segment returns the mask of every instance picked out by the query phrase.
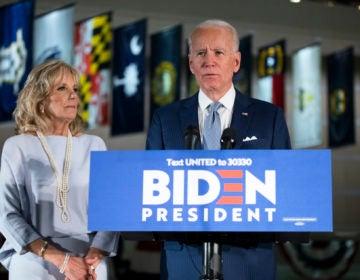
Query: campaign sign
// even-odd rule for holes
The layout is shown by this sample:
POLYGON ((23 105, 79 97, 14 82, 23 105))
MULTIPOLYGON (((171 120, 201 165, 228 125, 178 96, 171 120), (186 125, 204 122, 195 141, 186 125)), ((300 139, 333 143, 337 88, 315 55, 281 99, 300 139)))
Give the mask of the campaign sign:
POLYGON ((332 211, 331 152, 327 150, 220 150, 216 151, 202 150, 165 150, 161 151, 107 151, 91 152, 89 211, 89 230, 138 231, 187 231, 202 232, 206 231, 247 232, 261 231, 272 232, 329 232, 333 230, 332 211))

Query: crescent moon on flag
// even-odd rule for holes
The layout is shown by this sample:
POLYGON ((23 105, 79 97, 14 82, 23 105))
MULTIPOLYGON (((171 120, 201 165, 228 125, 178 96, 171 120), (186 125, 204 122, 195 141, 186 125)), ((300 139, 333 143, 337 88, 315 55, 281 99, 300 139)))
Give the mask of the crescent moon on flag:
POLYGON ((130 43, 130 48, 133 55, 139 55, 142 50, 143 47, 142 44, 139 43, 139 37, 140 36, 136 35, 132 37, 130 43))

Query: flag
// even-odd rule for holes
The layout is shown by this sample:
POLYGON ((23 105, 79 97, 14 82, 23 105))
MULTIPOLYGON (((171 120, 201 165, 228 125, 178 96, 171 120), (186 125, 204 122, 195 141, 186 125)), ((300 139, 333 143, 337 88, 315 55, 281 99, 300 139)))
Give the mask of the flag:
POLYGON ((34 2, 31 0, 14 3, 0 8, 0 121, 12 120, 12 113, 16 106, 17 96, 24 84, 28 74, 31 71, 32 63, 33 23, 34 13, 34 2))
POLYGON ((82 103, 81 113, 84 121, 90 129, 109 124, 109 104, 111 85, 111 73, 110 69, 111 59, 111 46, 112 38, 111 25, 112 13, 109 12, 75 23, 75 46, 74 65, 80 73, 80 95, 82 103))
POLYGON ((151 35, 151 53, 150 66, 151 88, 151 94, 150 117, 152 114, 156 108, 172 103, 180 98, 181 59, 182 47, 181 49, 182 35, 182 25, 176 25, 178 26, 171 27, 158 33, 151 35))
POLYGON ((332 54, 327 57, 327 69, 329 105, 329 129, 328 133, 329 137, 329 147, 338 147, 343 145, 355 143, 355 134, 354 95, 354 51, 352 47, 348 48, 333 54, 332 54))
POLYGON ((252 80, 251 82, 252 77, 251 72, 252 74, 252 35, 248 35, 240 39, 239 50, 241 54, 241 60, 240 69, 235 73, 233 78, 233 82, 236 88, 246 95, 251 97, 251 88, 252 80))
POLYGON ((322 141, 322 121, 321 117, 322 113, 321 86, 321 50, 320 45, 316 44, 314 45, 308 46, 297 51, 292 55, 292 68, 293 90, 293 136, 294 148, 303 148, 320 145, 322 141))
POLYGON ((144 93, 145 73, 146 69, 145 64, 147 19, 141 20, 118 28, 113 31, 113 89, 112 110, 111 133, 113 135, 121 134, 125 133, 142 131, 144 128, 144 93))
POLYGON ((38 65, 50 59, 57 59, 62 60, 69 64, 72 64, 74 51, 73 49, 74 45, 74 5, 68 5, 66 6, 36 17, 34 23, 34 40, 33 61, 34 65, 38 65))
MULTIPOLYGON (((189 97, 193 95, 199 91, 199 85, 194 74, 191 71, 189 67, 188 66, 186 71, 187 75, 187 97, 189 97)), ((189 64, 188 62, 187 65, 189 64)))
MULTIPOLYGON (((199 85, 194 74, 191 72, 190 67, 188 56, 187 55, 186 63, 187 69, 186 67, 187 85, 187 97, 189 97, 195 94, 199 89, 199 85)), ((189 54, 189 47, 187 43, 186 44, 187 52, 185 53, 189 54)))
POLYGON ((258 53, 258 69, 257 69, 259 80, 259 89, 257 94, 257 98, 266 101, 270 102, 278 106, 283 109, 285 108, 285 104, 284 97, 285 93, 284 84, 284 78, 286 57, 285 44, 285 40, 281 40, 266 46, 259 48, 258 53))

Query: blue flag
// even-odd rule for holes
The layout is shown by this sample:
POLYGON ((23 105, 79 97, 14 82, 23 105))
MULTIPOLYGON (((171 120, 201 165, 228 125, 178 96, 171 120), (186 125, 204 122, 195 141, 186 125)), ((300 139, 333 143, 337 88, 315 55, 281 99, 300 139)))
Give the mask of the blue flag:
POLYGON ((349 144, 355 144, 355 131, 354 98, 354 49, 351 47, 333 54, 332 54, 327 57, 327 71, 328 83, 329 105, 329 147, 337 147, 349 144))
POLYGON ((32 47, 34 4, 35 3, 31 0, 14 3, 0 8, 0 94, 0 121, 6 121, 11 120, 13 111, 16 105, 17 96, 23 85, 29 72, 31 71, 32 63, 32 47))
POLYGON ((235 73, 233 78, 233 82, 236 88, 248 96, 251 96, 252 65, 252 35, 248 35, 240 39, 239 50, 241 53, 241 60, 240 69, 235 73))
POLYGON ((172 103, 180 98, 181 64, 182 36, 182 28, 181 24, 176 26, 172 27, 155 34, 151 35, 151 57, 150 61, 151 89, 151 96, 150 117, 152 114, 156 108, 172 103))
POLYGON ((113 89, 112 110, 111 133, 113 135, 142 131, 144 128, 144 89, 145 73, 146 69, 145 64, 145 56, 147 19, 141 20, 118 28, 113 31, 113 89))
POLYGON ((33 64, 38 65, 50 59, 57 59, 62 60, 71 65, 73 61, 74 47, 74 14, 75 6, 72 4, 49 12, 36 17, 34 23, 34 34, 33 57, 33 64), (57 27, 61 26, 61 28, 57 27))
MULTIPOLYGON (((190 68, 189 59, 186 59, 186 71, 187 85, 187 89, 186 96, 189 97, 193 95, 198 92, 199 88, 199 85, 196 79, 194 74, 191 72, 190 68)), ((186 43, 187 47, 186 55, 187 54, 189 54, 189 48, 188 43, 186 43)))

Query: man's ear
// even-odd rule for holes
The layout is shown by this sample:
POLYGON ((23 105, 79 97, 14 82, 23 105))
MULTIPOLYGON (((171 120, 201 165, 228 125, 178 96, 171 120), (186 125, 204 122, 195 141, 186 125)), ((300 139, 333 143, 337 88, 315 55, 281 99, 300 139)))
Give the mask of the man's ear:
POLYGON ((192 66, 192 62, 191 55, 189 52, 188 56, 188 60, 189 66, 191 73, 193 73, 192 66))
POLYGON ((239 51, 235 53, 234 69, 234 73, 235 73, 239 70, 241 61, 241 54, 239 51))

